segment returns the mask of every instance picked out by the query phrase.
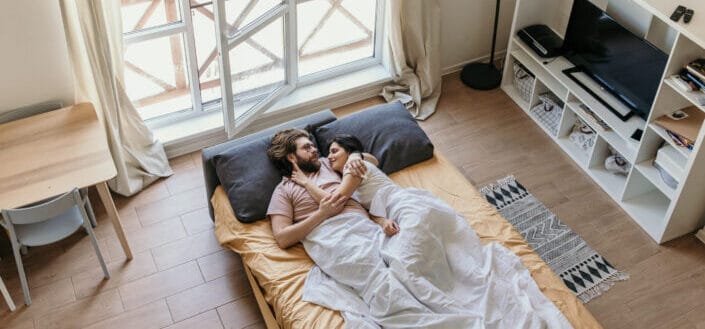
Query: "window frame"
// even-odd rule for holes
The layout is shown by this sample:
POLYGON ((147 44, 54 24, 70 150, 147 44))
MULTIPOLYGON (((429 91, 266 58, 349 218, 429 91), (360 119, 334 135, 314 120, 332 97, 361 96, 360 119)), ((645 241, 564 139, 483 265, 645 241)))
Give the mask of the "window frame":
MULTIPOLYGON (((177 4, 181 11, 181 20, 143 29, 123 33, 123 42, 125 46, 164 37, 168 37, 180 34, 185 52, 185 62, 186 76, 189 80, 189 90, 192 103, 192 107, 161 115, 144 120, 148 127, 156 129, 209 114, 215 111, 222 111, 222 97, 203 103, 201 95, 195 39, 192 16, 192 10, 198 7, 208 6, 215 7, 214 1, 203 1, 191 7, 190 0, 178 0, 177 4)), ((291 0, 293 13, 287 24, 285 31, 285 46, 286 65, 291 66, 286 77, 295 88, 308 86, 340 76, 362 70, 383 63, 383 36, 385 16, 385 0, 376 0, 373 46, 373 56, 357 60, 318 72, 298 77, 298 46, 297 42, 298 28, 296 21, 298 17, 297 12, 298 5, 312 0, 291 0)), ((240 94, 235 94, 233 98, 239 98, 240 94)))

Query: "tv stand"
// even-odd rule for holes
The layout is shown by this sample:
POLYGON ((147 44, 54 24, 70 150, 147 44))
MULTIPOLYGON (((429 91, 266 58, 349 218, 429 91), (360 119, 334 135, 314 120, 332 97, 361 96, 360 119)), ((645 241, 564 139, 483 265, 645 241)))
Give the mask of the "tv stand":
MULTIPOLYGON (((545 24, 560 36, 564 37, 573 1, 563 0, 517 0, 503 72, 502 88, 511 99, 550 136, 552 140, 628 214, 655 242, 662 243, 702 228, 705 221, 705 202, 701 202, 705 192, 705 150, 700 149, 705 140, 705 129, 701 129, 692 152, 682 147, 677 148, 686 160, 685 173, 674 190, 662 181, 657 170, 652 164, 658 150, 664 143, 675 145, 665 130, 654 123, 656 118, 684 107, 694 105, 705 112, 705 107, 697 103, 697 95, 680 90, 670 77, 678 72, 684 65, 698 57, 705 57, 705 32, 696 29, 695 16, 691 27, 677 24, 669 20, 664 6, 655 0, 633 0, 653 16, 645 38, 669 54, 668 62, 648 118, 644 119, 636 115, 619 117, 617 113, 624 113, 632 111, 607 90, 602 90, 597 82, 579 84, 562 72, 575 66, 562 56, 547 62, 532 51, 515 33, 528 25, 545 24), (546 127, 530 110, 540 102, 538 96, 546 92, 552 93, 564 102, 559 127, 546 127), (582 120, 595 131, 597 136, 593 148, 586 152, 571 142, 569 136, 576 120, 582 120), (513 64, 516 60, 535 76, 529 101, 524 100, 514 85, 513 64), (608 172, 603 165, 611 147, 633 165, 626 177, 608 172), (643 130, 640 140, 632 138, 634 131, 643 130), (603 130, 594 118, 603 121, 610 129, 603 130)), ((594 0, 602 9, 606 8, 608 0, 594 0)))

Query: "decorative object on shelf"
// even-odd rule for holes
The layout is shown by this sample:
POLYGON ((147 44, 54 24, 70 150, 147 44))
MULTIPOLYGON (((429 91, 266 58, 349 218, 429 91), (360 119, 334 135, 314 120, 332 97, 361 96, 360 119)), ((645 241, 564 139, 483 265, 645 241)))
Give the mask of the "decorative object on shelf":
POLYGON ((614 149, 609 145, 608 148, 610 155, 605 160, 604 166, 607 171, 616 174, 627 176, 631 169, 631 164, 620 154, 614 149))
POLYGON ((531 247, 581 300, 586 303, 607 291, 618 281, 623 281, 629 279, 629 274, 617 270, 604 258, 594 250, 577 234, 566 225, 512 176, 508 176, 480 189, 480 193, 517 229, 531 247))
POLYGON ((665 144, 658 149, 655 159, 653 162, 654 167, 658 169, 661 173, 661 177, 663 178, 665 174, 669 180, 675 182, 674 186, 669 185, 666 178, 664 180, 668 185, 674 188, 681 180, 685 173, 685 167, 687 160, 681 153, 677 151, 675 147, 669 144, 665 144))
POLYGON ((514 83, 515 87, 519 93, 520 97, 527 102, 530 101, 533 84, 534 84, 535 76, 519 62, 515 61, 513 63, 514 79, 514 83))
POLYGON ((471 63, 464 66, 461 75, 461 79, 464 84, 469 87, 480 90, 490 90, 499 87, 502 77, 502 71, 495 66, 494 61, 494 57, 500 9, 500 0, 496 0, 496 4, 492 42, 492 44, 489 63, 471 63))
POLYGON ((691 150, 694 145, 703 122, 705 119, 705 113, 693 105, 682 109, 660 117, 655 120, 655 123, 666 130, 676 144, 680 146, 686 147, 691 150))
POLYGON ((563 102, 551 92, 546 92, 538 96, 539 103, 530 110, 531 114, 555 136, 557 133, 560 122, 563 109, 563 102))
POLYGON ((586 106, 584 104, 580 104, 579 108, 585 113, 587 114, 586 118, 595 125, 592 126, 603 131, 608 131, 611 129, 607 123, 605 122, 600 118, 591 110, 586 106))
POLYGON ((665 185, 666 185, 673 189, 676 189, 678 185, 678 181, 672 176, 662 167, 655 161, 652 163, 653 167, 657 169, 661 178, 665 185))
POLYGON ((572 130, 568 138, 585 152, 589 154, 593 147, 595 142, 596 136, 595 132, 586 124, 581 120, 578 119, 573 126, 572 130))

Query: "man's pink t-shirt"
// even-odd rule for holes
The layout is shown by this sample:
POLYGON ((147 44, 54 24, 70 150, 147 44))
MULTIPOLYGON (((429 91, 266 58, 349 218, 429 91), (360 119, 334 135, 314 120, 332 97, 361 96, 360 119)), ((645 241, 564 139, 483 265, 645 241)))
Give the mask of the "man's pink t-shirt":
MULTIPOLYGON (((276 187, 267 210, 267 216, 274 215, 283 215, 290 218, 297 222, 305 219, 318 209, 319 205, 308 192, 305 188, 293 182, 287 177, 283 177, 282 181, 276 187)), ((327 158, 320 158, 321 167, 317 173, 309 174, 308 178, 325 191, 332 193, 341 184, 341 179, 338 175, 331 167, 327 158)), ((357 201, 350 199, 346 203, 344 208, 341 213, 352 212, 358 212, 367 216, 367 212, 357 201)))

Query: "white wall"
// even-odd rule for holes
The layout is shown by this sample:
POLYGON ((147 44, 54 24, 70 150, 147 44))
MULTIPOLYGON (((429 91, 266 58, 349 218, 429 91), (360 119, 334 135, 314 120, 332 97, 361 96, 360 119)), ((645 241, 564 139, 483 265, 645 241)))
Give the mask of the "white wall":
MULTIPOLYGON (((441 8, 441 43, 442 53, 441 66, 445 73, 462 68, 463 64, 486 57, 490 53, 496 1, 492 0, 440 0, 441 8)), ((505 50, 508 42, 508 35, 513 17, 515 0, 502 0, 500 7, 500 17, 496 48, 497 52, 505 50)))
POLYGON ((60 101, 67 105, 73 103, 74 91, 70 64, 67 51, 58 1, 48 0, 20 0, 6 2, 0 11, 0 113, 11 109, 46 101, 60 101))

